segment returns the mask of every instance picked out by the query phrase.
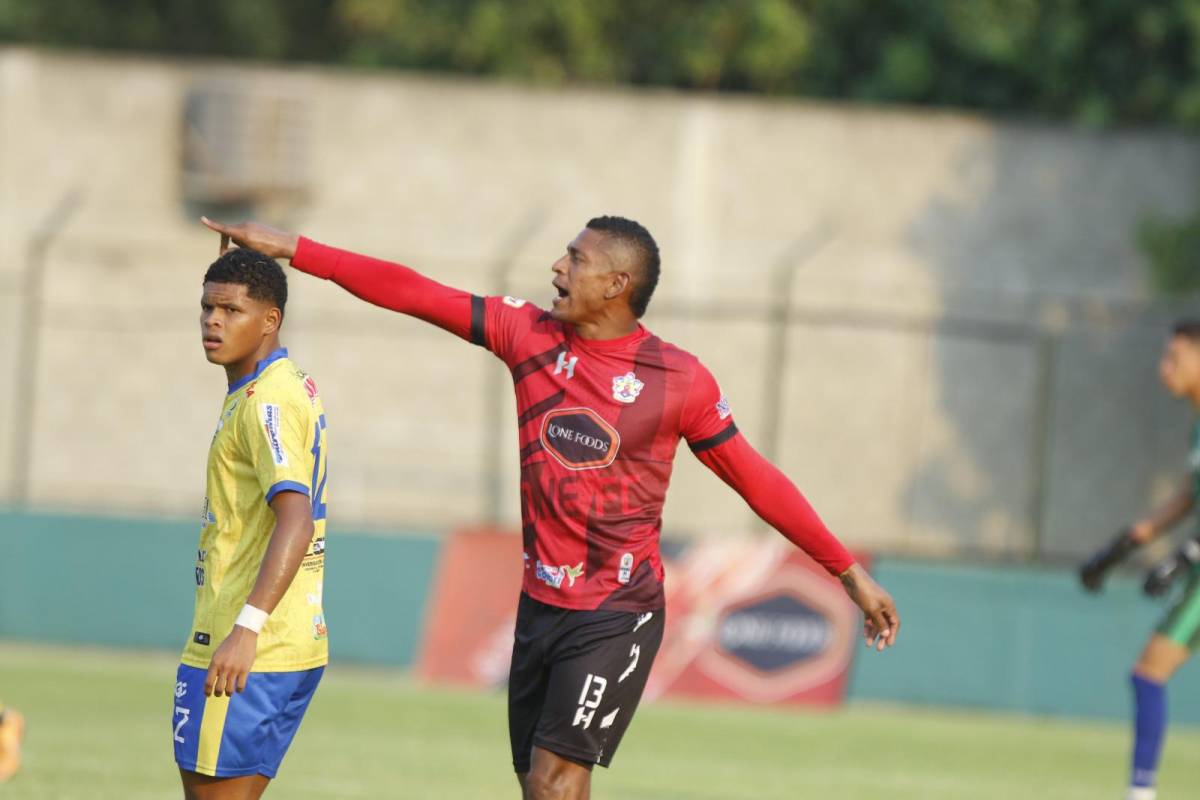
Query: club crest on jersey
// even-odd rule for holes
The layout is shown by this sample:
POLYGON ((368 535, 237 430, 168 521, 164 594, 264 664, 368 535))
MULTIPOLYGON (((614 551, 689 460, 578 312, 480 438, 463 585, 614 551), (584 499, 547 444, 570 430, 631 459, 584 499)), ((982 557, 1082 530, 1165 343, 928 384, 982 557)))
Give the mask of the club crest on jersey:
POLYGON ((620 402, 629 404, 635 401, 644 387, 644 383, 636 378, 634 372, 630 371, 623 375, 614 377, 612 382, 613 390, 613 398, 620 402))
POLYGON ((576 579, 583 574, 583 561, 572 567, 566 565, 556 566, 547 566, 537 559, 535 575, 537 579, 556 589, 561 589, 564 580, 568 580, 568 588, 573 587, 576 579))
POLYGON ((238 405, 236 399, 224 412, 218 421, 213 437, 213 442, 215 442, 217 437, 223 429, 226 423, 232 416, 238 405))

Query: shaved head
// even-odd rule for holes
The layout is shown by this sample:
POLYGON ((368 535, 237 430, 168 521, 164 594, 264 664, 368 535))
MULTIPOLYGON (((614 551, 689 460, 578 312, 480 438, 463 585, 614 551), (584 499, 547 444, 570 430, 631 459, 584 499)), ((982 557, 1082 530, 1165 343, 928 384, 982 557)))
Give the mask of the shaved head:
POLYGON ((660 257, 657 244, 647 229, 635 221, 617 216, 604 216, 590 219, 585 227, 605 235, 604 249, 611 258, 616 269, 629 272, 633 283, 630 295, 630 305, 636 318, 643 316, 658 282, 660 271, 660 257))

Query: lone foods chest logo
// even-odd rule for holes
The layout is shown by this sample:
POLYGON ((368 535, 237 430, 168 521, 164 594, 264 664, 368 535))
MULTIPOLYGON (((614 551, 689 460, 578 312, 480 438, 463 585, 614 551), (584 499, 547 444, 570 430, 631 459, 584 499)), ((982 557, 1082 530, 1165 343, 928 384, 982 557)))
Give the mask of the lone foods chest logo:
POLYGON ((614 461, 620 446, 619 433, 593 410, 585 408, 552 410, 543 417, 540 438, 543 446, 552 457, 568 469, 581 470, 607 467, 614 461))

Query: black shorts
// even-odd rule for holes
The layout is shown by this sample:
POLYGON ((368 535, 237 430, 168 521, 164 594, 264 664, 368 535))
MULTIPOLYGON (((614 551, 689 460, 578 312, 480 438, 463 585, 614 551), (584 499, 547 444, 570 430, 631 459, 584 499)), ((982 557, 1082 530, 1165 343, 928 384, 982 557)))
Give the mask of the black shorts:
POLYGON ((508 689, 510 740, 515 771, 522 774, 530 770, 532 748, 536 746, 581 763, 608 766, 635 712, 663 636, 665 615, 661 609, 648 612, 586 611, 564 609, 544 604, 522 593, 519 603, 508 689))

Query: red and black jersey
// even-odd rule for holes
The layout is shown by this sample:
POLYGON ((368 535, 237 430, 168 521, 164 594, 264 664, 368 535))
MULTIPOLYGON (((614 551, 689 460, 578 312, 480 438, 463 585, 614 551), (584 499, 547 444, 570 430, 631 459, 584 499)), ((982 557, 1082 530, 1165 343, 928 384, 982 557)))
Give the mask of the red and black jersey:
POLYGON ((651 610, 663 607, 663 568, 659 551, 662 512, 678 442, 682 437, 699 459, 740 493, 757 513, 835 574, 846 570, 854 561, 785 476, 754 451, 738 431, 716 381, 697 358, 640 327, 630 335, 614 340, 586 340, 536 306, 510 297, 481 297, 443 286, 403 266, 331 248, 302 238, 291 263, 300 270, 333 280, 364 300, 424 319, 493 352, 508 366, 515 386, 520 451, 522 524, 525 567, 524 592, 546 604, 573 609, 651 610))

